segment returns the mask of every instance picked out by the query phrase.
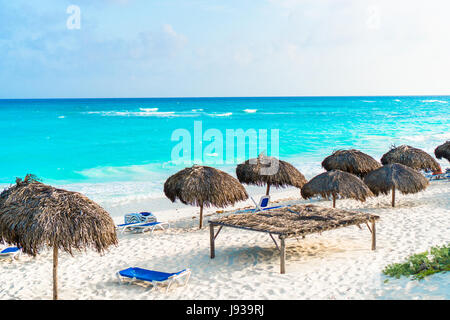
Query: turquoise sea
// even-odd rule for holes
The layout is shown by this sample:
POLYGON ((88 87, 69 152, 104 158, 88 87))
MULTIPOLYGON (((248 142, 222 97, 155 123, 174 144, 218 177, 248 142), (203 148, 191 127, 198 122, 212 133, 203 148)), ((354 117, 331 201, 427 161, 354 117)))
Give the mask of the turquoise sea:
MULTIPOLYGON (((377 159, 393 145, 407 144, 422 148, 431 153, 438 144, 450 139, 450 96, 416 96, 378 97, 283 97, 245 98, 160 98, 138 99, 65 99, 43 100, 0 100, 0 186, 4 187, 28 173, 33 173, 42 178, 44 182, 80 191, 103 203, 120 200, 162 196, 162 185, 168 176, 185 166, 172 163, 171 152, 178 142, 170 140, 175 129, 183 129, 194 136, 194 122, 201 122, 203 133, 210 129, 214 129, 225 137, 227 129, 257 130, 266 129, 269 135, 267 153, 271 153, 270 131, 277 129, 279 133, 279 158, 292 162, 308 179, 321 171, 320 162, 335 149, 356 148, 372 155, 377 159)), ((237 159, 233 163, 212 165, 233 174, 237 159)), ((220 156, 220 152, 211 152, 210 160, 220 156)), ((203 146, 209 144, 203 140, 203 146)))

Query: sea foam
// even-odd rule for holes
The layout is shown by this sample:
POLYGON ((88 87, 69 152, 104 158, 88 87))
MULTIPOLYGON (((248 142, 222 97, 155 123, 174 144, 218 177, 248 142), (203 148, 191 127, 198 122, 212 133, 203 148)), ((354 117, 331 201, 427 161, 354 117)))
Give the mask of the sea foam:
POLYGON ((209 116, 218 117, 227 117, 232 115, 234 113, 230 112, 226 112, 228 113, 218 113, 208 114, 209 116))
POLYGON ((446 103, 444 104, 448 103, 448 101, 436 100, 423 100, 420 102, 429 103, 446 103))
POLYGON ((82 112, 85 114, 97 114, 102 116, 129 117, 194 117, 199 116, 191 113, 187 113, 171 111, 149 111, 152 110, 158 110, 158 108, 154 108, 148 109, 140 108, 141 111, 96 111, 82 112))

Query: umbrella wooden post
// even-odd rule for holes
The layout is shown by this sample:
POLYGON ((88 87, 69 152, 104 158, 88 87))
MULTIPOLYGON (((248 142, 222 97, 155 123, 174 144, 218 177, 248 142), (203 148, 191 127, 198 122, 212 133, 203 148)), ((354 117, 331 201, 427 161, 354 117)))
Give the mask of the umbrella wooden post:
POLYGON ((280 272, 281 274, 285 274, 285 238, 282 236, 280 236, 280 272))
POLYGON ((392 187, 392 207, 395 207, 395 187, 396 186, 392 187))
POLYGON ((58 300, 57 277, 57 273, 58 259, 58 247, 55 245, 54 244, 53 251, 53 300, 58 300))
POLYGON ((269 195, 270 189, 270 185, 268 182, 266 190, 266 195, 269 195))
POLYGON ((214 226, 211 222, 210 225, 210 257, 211 259, 215 258, 215 241, 214 226))
POLYGON ((332 199, 333 203, 333 208, 336 208, 336 196, 333 192, 332 198, 334 199, 332 199))
POLYGON ((200 218, 199 225, 199 229, 202 229, 203 223, 203 205, 204 204, 200 205, 200 218))
POLYGON ((372 229, 371 227, 372 235, 372 245, 371 249, 374 250, 376 249, 376 234, 375 219, 373 219, 372 218, 371 223, 372 229))

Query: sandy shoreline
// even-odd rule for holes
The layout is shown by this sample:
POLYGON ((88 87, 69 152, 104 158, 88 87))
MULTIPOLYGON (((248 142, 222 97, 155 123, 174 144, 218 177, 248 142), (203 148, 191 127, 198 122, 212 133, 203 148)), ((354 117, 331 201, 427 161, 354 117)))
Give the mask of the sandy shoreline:
MULTIPOLYGON (((381 271, 387 264, 402 261, 410 254, 426 250, 432 246, 450 242, 450 182, 433 182, 427 190, 418 194, 398 197, 398 206, 394 209, 390 207, 389 195, 370 199, 365 203, 349 200, 338 200, 338 207, 381 215, 377 226, 377 251, 370 251, 370 232, 365 228, 349 227, 308 236, 304 239, 287 241, 286 275, 279 274, 279 255, 270 237, 264 234, 228 228, 222 231, 216 242, 216 259, 210 260, 209 255, 209 232, 207 228, 198 231, 198 209, 189 207, 155 212, 160 221, 172 221, 172 228, 165 233, 160 231, 151 234, 131 234, 119 235, 119 245, 101 256, 93 252, 77 253, 73 257, 63 252, 60 257, 60 299, 306 299, 450 299, 449 275, 435 275, 423 281, 392 280, 385 285, 381 271), (176 287, 167 292, 139 285, 120 285, 115 276, 115 271, 134 266, 169 272, 190 268, 193 274, 187 287, 176 287)), ((0 299, 51 299, 51 252, 47 250, 34 259, 23 254, 18 262, 0 261, 0 299)), ((289 199, 299 200, 298 190, 293 189, 273 194, 272 200, 289 199)), ((205 221, 215 216, 216 207, 206 211, 205 221)), ((332 206, 328 201, 311 201, 321 206, 332 206)), ((252 206, 251 200, 244 204, 252 206)))

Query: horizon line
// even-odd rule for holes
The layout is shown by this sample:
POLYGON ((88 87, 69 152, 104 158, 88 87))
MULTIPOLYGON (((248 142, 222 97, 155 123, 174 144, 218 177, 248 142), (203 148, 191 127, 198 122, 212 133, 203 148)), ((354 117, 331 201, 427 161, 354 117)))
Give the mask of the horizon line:
POLYGON ((416 95, 322 95, 305 95, 297 96, 293 95, 279 96, 196 96, 158 97, 69 97, 47 98, 0 98, 0 101, 13 100, 91 100, 102 99, 104 100, 109 99, 113 100, 114 99, 209 99, 213 98, 218 99, 246 98, 331 98, 372 97, 440 97, 449 97, 450 94, 420 94, 416 95))

